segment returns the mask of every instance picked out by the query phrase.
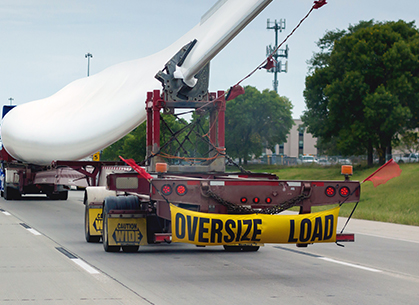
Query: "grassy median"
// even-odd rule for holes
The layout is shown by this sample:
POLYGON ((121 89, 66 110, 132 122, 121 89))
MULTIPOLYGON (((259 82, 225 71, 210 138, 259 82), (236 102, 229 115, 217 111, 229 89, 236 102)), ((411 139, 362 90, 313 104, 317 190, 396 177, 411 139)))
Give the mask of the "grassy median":
MULTIPOLYGON (((400 176, 392 179, 386 183, 375 188, 371 182, 364 183, 361 187, 361 199, 353 216, 354 218, 419 226, 419 164, 399 164, 402 171, 400 176)), ((245 166, 245 168, 255 172, 268 172, 276 174, 282 180, 290 179, 297 180, 341 180, 344 178, 340 174, 340 166, 321 167, 316 165, 304 166, 286 167, 254 165, 245 166)), ((361 181, 366 178, 375 171, 379 167, 367 168, 354 166, 354 174, 351 180, 357 180, 361 181)), ((355 204, 349 203, 342 206, 340 216, 349 216, 355 204)), ((330 205, 316 210, 330 208, 330 205)))

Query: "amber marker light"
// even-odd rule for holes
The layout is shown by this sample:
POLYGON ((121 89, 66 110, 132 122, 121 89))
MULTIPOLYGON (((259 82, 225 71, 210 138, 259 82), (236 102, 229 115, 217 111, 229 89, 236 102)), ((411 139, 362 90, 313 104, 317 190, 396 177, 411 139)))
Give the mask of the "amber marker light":
POLYGON ((353 175, 353 166, 349 165, 342 165, 341 169, 341 173, 342 175, 349 176, 353 175))

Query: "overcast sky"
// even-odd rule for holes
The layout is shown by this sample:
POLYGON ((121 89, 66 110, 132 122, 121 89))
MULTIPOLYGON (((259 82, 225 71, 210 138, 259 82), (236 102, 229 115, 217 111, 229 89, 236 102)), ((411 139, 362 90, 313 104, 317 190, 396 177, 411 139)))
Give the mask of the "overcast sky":
MULTIPOLYGON (((87 76, 87 60, 84 55, 89 52, 93 55, 90 66, 91 75, 117 63, 147 56, 164 48, 176 40, 199 22, 202 16, 217 0, 124 0, 116 1, 104 0, 0 0, 0 102, 7 105, 10 97, 14 98, 14 103, 19 104, 50 96, 74 80, 87 76)), ((305 78, 307 74, 307 62, 318 49, 316 43, 328 30, 345 29, 361 20, 392 21, 400 20, 415 21, 419 11, 419 0, 328 0, 328 4, 312 13, 287 43, 289 47, 288 72, 279 74, 279 94, 288 97, 294 105, 293 118, 299 118, 305 108, 303 94, 305 78)), ((265 29, 267 19, 286 19, 286 29, 278 36, 281 42, 311 8, 313 0, 275 0, 220 53, 211 61, 210 90, 226 90, 249 73, 264 60, 267 45, 274 44, 274 31, 265 29)), ((260 90, 272 87, 273 74, 260 70, 242 84, 255 86, 260 90)))

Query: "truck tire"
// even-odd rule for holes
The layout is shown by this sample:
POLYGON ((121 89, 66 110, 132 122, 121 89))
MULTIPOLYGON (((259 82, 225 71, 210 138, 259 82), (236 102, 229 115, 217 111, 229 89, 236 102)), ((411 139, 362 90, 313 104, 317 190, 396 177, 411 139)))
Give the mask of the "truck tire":
POLYGON ((107 224, 108 222, 108 214, 104 212, 103 220, 102 239, 104 250, 107 252, 119 252, 120 250, 120 246, 111 246, 109 245, 108 234, 107 224))
POLYGON ((111 210, 138 210, 140 209, 138 197, 134 196, 109 196, 104 199, 104 213, 108 213, 111 210))
POLYGON ((139 245, 135 245, 137 246, 122 246, 122 248, 123 252, 128 253, 133 253, 138 252, 139 248, 139 245))
POLYGON ((223 245, 224 248, 226 252, 239 252, 243 249, 242 248, 241 246, 229 245, 223 245))
POLYGON ((4 190, 4 199, 7 200, 19 200, 21 199, 21 195, 19 191, 19 190, 16 189, 11 187, 6 186, 4 190))
POLYGON ((59 200, 64 200, 64 201, 68 199, 68 191, 61 191, 59 194, 59 200))
POLYGON ((67 200, 68 198, 68 191, 61 191, 57 193, 52 193, 47 195, 50 200, 67 200))
MULTIPOLYGON (((117 197, 111 196, 105 198, 104 202, 103 211, 103 219, 102 238, 104 250, 107 252, 119 252, 121 247, 119 246, 113 246, 109 245, 108 232, 108 225, 109 211, 114 210, 139 210, 139 199, 135 196, 123 196, 117 197)), ((122 246, 124 252, 137 252, 140 246, 122 246)))
POLYGON ((255 252, 259 250, 260 246, 252 246, 254 245, 244 246, 229 245, 225 245, 223 246, 226 252, 255 252))
POLYGON ((242 249, 243 252, 255 252, 259 250, 260 246, 243 246, 242 249))

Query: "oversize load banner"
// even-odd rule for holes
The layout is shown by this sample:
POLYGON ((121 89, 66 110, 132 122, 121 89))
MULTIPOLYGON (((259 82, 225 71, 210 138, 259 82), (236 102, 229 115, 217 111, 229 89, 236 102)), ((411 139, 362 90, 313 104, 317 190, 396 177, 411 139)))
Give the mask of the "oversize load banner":
POLYGON ((198 245, 215 245, 238 244, 263 243, 305 243, 336 242, 336 228, 340 207, 321 212, 298 215, 269 215, 259 214, 237 215, 215 214, 196 212, 179 208, 171 204, 172 238, 172 242, 177 242, 190 243, 198 245))

